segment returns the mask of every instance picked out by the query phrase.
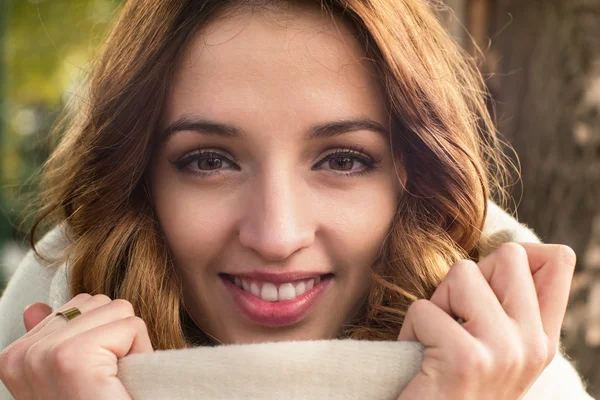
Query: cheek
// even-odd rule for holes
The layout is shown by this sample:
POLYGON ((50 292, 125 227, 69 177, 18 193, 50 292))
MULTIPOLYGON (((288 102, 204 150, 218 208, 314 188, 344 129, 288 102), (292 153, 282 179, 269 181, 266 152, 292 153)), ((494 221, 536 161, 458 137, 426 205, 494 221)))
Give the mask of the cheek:
POLYGON ((348 280, 348 284, 356 288, 356 292, 362 296, 369 286, 370 281, 371 269, 378 269, 376 263, 382 252, 384 243, 390 230, 396 209, 396 193, 391 186, 372 187, 367 191, 356 193, 351 198, 337 199, 322 209, 328 217, 323 227, 324 231, 323 236, 328 251, 333 252, 332 256, 345 266, 339 273, 348 280))
POLYGON ((177 266, 182 269, 192 268, 196 269, 206 264, 218 254, 220 250, 227 242, 233 231, 234 205, 229 204, 226 197, 192 186, 185 186, 177 183, 177 178, 165 179, 158 178, 154 182, 152 193, 156 212, 160 225, 172 255, 177 266))
POLYGON ((379 190, 367 190, 355 193, 353 197, 338 201, 325 208, 329 216, 329 225, 340 233, 336 236, 343 239, 347 247, 355 252, 359 252, 367 256, 379 251, 382 243, 390 229, 396 208, 395 194, 390 190, 383 190, 379 187, 379 190))
POLYGON ((391 226, 396 208, 395 197, 384 192, 382 196, 373 195, 359 198, 351 202, 347 201, 339 204, 334 208, 336 217, 330 219, 329 229, 336 229, 335 234, 330 230, 330 237, 335 239, 335 243, 327 243, 328 251, 336 251, 334 256, 343 267, 338 269, 336 273, 339 278, 340 290, 335 307, 339 308, 342 303, 346 314, 342 315, 346 319, 353 318, 365 304, 372 282, 372 270, 377 271, 379 266, 378 261, 385 241, 391 226))

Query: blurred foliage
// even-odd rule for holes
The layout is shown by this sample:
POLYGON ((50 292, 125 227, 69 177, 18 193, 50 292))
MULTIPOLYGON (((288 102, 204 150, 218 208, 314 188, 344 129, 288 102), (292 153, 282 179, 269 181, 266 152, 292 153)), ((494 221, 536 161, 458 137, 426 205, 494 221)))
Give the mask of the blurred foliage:
MULTIPOLYGON (((0 30, 4 65, 0 68, 3 100, 3 122, 0 127, 0 212, 3 217, 0 221, 0 233, 9 231, 12 236, 20 236, 14 229, 22 220, 25 208, 36 193, 35 174, 48 155, 48 134, 60 112, 86 74, 86 69, 92 56, 104 39, 109 25, 120 2, 108 0, 18 0, 0 0, 4 30, 0 30)), ((29 223, 26 219, 22 230, 27 231, 29 223)))

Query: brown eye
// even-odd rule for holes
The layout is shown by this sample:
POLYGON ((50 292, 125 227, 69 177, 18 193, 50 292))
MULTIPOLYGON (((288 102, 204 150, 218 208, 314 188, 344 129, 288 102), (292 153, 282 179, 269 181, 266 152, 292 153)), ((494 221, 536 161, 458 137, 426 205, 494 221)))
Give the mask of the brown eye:
POLYGON ((187 154, 183 157, 175 161, 171 161, 178 170, 207 175, 215 174, 227 170, 240 170, 240 167, 226 155, 215 151, 203 150, 199 150, 187 154))
POLYGON ((340 175, 359 175, 374 169, 375 163, 372 158, 361 150, 358 151, 353 149, 338 149, 338 150, 327 155, 316 165, 312 168, 334 171, 340 175))
POLYGON ((338 158, 333 158, 329 160, 329 167, 334 170, 347 171, 351 170, 355 161, 351 158, 347 157, 336 157, 338 158))
POLYGON ((197 161, 197 165, 198 169, 203 170, 211 170, 218 169, 222 167, 222 160, 218 158, 214 157, 210 157, 206 158, 202 158, 197 161))

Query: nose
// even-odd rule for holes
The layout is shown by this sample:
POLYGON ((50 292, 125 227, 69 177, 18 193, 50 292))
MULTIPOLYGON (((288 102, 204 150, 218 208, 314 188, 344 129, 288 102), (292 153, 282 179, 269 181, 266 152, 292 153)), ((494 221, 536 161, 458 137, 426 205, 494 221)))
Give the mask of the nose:
POLYGON ((313 243, 315 236, 315 230, 310 213, 311 206, 308 194, 303 192, 303 185, 289 173, 278 173, 258 179, 250 190, 243 219, 240 224, 239 237, 242 245, 253 250, 267 261, 283 261, 301 249, 309 247, 313 243))

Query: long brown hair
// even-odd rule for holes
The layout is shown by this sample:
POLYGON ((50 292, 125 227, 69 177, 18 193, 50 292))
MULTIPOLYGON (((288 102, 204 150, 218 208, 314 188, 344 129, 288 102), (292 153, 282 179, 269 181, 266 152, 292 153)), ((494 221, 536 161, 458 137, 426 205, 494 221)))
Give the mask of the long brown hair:
MULTIPOLYGON (((47 227, 66 222, 71 238, 66 260, 71 268, 70 287, 72 294, 83 292, 127 299, 146 323, 155 349, 181 348, 193 345, 184 328, 186 317, 181 291, 165 241, 157 224, 145 178, 175 60, 185 42, 212 19, 235 6, 274 6, 282 0, 131 0, 126 3, 104 47, 93 64, 84 102, 58 126, 62 137, 44 168, 45 196, 38 223, 32 229, 32 242, 43 221, 47 227)), ((449 37, 435 14, 436 4, 420 0, 313 0, 333 20, 348 23, 376 68, 385 92, 393 129, 389 139, 406 175, 404 196, 399 201, 394 223, 381 252, 381 263, 362 314, 343 328, 342 337, 375 340, 396 340, 407 308, 414 299, 430 297, 450 266, 460 258, 476 257, 488 199, 501 193, 507 169, 487 106, 483 80, 475 67, 449 37)))

